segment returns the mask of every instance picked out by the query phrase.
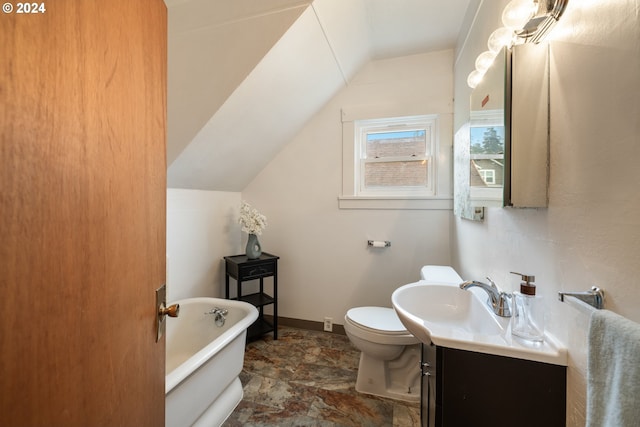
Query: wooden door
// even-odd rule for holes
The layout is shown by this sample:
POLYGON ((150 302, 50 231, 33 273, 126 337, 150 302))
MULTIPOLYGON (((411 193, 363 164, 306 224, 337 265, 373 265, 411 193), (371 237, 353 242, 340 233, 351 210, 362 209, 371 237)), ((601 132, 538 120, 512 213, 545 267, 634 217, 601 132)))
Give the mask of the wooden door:
POLYGON ((166 185, 165 134, 166 120, 166 8, 162 0, 56 0, 44 2, 40 13, 18 14, 15 1, 13 12, 0 14, 0 424, 10 426, 164 426, 164 342, 155 343, 155 291, 165 280, 165 209, 166 185))

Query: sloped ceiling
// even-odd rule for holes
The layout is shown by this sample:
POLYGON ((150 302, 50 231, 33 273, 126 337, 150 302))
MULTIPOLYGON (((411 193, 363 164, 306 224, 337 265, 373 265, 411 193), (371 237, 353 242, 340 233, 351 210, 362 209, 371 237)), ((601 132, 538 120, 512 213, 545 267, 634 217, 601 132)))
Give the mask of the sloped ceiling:
POLYGON ((363 64, 370 60, 445 49, 454 47, 469 0, 316 0, 312 2, 299 0, 235 0, 231 2, 204 0, 166 0, 169 12, 168 139, 168 187, 240 192, 273 157, 335 93, 344 87, 363 64))

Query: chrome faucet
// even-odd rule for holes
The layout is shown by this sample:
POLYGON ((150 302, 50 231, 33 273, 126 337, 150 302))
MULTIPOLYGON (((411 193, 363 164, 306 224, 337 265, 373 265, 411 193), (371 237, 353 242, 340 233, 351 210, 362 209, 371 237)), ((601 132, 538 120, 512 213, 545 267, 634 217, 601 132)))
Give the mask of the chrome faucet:
POLYGON ((478 287, 487 292, 488 296, 487 303, 492 309, 495 314, 502 317, 511 317, 511 312, 509 302, 511 296, 510 294, 499 290, 495 283, 487 276, 490 285, 477 281, 465 281, 459 285, 460 289, 467 290, 472 287, 478 287))
POLYGON ((204 313, 206 315, 213 315, 216 326, 221 327, 225 324, 226 318, 227 313, 228 315, 228 310, 223 308, 215 307, 209 311, 204 313))

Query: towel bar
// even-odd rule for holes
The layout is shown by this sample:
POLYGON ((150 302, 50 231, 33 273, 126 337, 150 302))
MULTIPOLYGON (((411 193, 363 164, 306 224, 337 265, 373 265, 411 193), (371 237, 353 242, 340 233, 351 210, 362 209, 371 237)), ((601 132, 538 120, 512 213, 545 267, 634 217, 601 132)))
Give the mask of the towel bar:
POLYGON ((594 285, 589 291, 583 292, 558 292, 559 300, 563 302, 565 301, 565 297, 573 297, 582 302, 588 304, 592 307, 596 309, 600 309, 604 308, 604 291, 594 285))

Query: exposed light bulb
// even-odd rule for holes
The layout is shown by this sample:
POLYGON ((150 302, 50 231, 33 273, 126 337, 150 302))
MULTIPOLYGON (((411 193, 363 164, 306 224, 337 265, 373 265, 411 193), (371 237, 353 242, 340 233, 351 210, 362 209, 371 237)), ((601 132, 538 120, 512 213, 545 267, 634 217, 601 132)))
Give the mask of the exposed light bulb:
POLYGON ((491 51, 485 51, 478 56, 475 62, 476 71, 477 70, 483 73, 491 66, 497 54, 491 51))
POLYGON ((482 79, 484 75, 484 73, 477 70, 473 70, 469 75, 467 79, 467 83, 469 87, 473 89, 474 88, 479 84, 482 79))
POLYGON ((493 32, 489 37, 488 42, 488 47, 491 52, 497 53, 505 46, 512 46, 514 39, 514 31, 510 29, 505 27, 501 27, 493 32))
POLYGON ((529 20, 536 12, 536 3, 531 0, 513 0, 503 9, 502 20, 504 26, 514 31, 522 29, 529 20))

